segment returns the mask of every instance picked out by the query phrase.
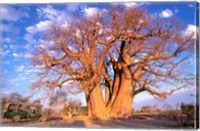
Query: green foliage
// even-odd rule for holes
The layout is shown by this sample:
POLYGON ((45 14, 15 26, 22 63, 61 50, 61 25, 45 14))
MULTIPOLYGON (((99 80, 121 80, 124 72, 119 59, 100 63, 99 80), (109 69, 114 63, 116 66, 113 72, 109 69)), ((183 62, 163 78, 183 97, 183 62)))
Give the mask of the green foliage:
POLYGON ((28 116, 28 112, 24 111, 20 111, 16 112, 12 111, 8 111, 4 113, 4 117, 7 118, 11 118, 11 120, 14 116, 18 115, 22 117, 20 118, 27 118, 28 116))
POLYGON ((29 101, 29 100, 32 96, 25 97, 20 94, 16 92, 12 93, 10 93, 10 94, 1 98, 1 116, 5 118, 9 118, 13 119, 13 117, 17 116, 17 115, 21 117, 19 118, 39 118, 41 115, 42 105, 40 103, 40 99, 35 100, 32 102, 29 101))

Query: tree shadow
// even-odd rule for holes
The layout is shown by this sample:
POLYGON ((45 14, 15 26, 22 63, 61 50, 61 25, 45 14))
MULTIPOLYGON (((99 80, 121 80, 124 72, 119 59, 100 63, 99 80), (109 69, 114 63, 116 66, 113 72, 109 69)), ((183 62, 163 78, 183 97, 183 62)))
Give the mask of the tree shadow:
POLYGON ((67 127, 78 128, 87 127, 84 121, 82 120, 76 120, 72 121, 61 121, 56 124, 57 125, 53 125, 51 126, 63 127, 67 127))

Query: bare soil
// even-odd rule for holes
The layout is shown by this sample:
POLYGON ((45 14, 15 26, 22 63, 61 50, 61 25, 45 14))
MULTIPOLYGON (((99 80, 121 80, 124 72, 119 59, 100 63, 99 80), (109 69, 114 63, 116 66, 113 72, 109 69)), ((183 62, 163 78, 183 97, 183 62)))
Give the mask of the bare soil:
POLYGON ((8 127, 13 126, 32 127, 61 127, 80 128, 118 128, 116 129, 123 128, 135 128, 161 129, 186 129, 190 128, 191 129, 193 127, 182 127, 179 125, 174 121, 163 119, 158 115, 156 114, 134 114, 133 116, 129 118, 113 119, 107 120, 103 120, 93 119, 86 116, 75 116, 71 118, 67 116, 61 116, 63 117, 57 116, 52 116, 45 122, 41 122, 37 119, 24 119, 19 122, 15 123, 11 122, 13 121, 9 119, 2 119, 1 126, 5 126, 8 127))

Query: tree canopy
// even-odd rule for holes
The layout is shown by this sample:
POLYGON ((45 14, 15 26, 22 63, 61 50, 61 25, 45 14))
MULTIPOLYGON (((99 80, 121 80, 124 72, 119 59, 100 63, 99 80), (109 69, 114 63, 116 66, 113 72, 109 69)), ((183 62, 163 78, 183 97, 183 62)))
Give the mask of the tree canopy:
POLYGON ((175 18, 169 19, 162 19, 159 17, 153 16, 143 9, 137 8, 125 8, 121 6, 106 8, 105 13, 97 12, 94 16, 88 17, 82 16, 78 14, 75 15, 73 21, 69 22, 66 28, 54 24, 48 25, 52 28, 45 33, 44 39, 49 41, 46 43, 41 43, 33 57, 33 64, 42 66, 39 79, 33 83, 32 88, 44 88, 48 90, 53 90, 57 88, 66 88, 68 92, 75 94, 81 92, 85 93, 89 115, 100 117, 111 115, 115 117, 123 117, 132 113, 132 104, 134 96, 142 92, 146 91, 158 98, 163 98, 182 88, 190 86, 193 81, 194 75, 187 64, 189 58, 193 56, 194 50, 194 33, 184 34, 184 26, 180 21, 175 18), (105 88, 105 100, 103 97, 102 89, 105 88))

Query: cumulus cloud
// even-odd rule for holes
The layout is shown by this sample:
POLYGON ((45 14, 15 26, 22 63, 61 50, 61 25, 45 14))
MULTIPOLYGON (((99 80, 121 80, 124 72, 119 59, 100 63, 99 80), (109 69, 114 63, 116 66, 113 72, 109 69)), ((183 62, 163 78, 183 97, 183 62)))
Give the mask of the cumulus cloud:
POLYGON ((87 17, 90 17, 98 13, 98 8, 85 8, 83 11, 87 17))
POLYGON ((65 24, 67 19, 68 21, 70 18, 68 14, 67 15, 67 11, 63 10, 58 10, 54 8, 52 7, 54 6, 49 5, 44 8, 38 8, 37 11, 38 16, 49 20, 59 24, 63 24, 63 21, 65 24))
POLYGON ((135 7, 138 6, 138 3, 134 2, 130 2, 128 3, 124 3, 125 6, 129 8, 135 7))
POLYGON ((164 18, 168 18, 173 16, 173 11, 169 10, 171 9, 165 9, 167 10, 163 10, 160 14, 160 17, 164 18))
POLYGON ((197 27, 195 25, 189 24, 189 26, 188 24, 186 28, 184 32, 183 30, 183 35, 186 36, 193 34, 194 34, 193 39, 197 38, 196 37, 196 33, 197 27))
POLYGON ((2 6, 1 7, 1 18, 2 20, 11 21, 16 21, 22 18, 24 18, 29 17, 29 16, 28 12, 18 10, 11 6, 4 5, 2 6))
POLYGON ((86 17, 91 17, 97 14, 98 13, 103 14, 107 12, 107 10, 105 9, 101 9, 93 7, 87 7, 89 8, 85 8, 84 7, 83 12, 86 17))
POLYGON ((34 39, 32 35, 34 34, 25 34, 24 39, 25 40, 29 42, 31 44, 36 42, 36 40, 34 39))
POLYGON ((30 43, 34 43, 36 42, 34 36, 34 35, 38 33, 47 31, 49 28, 51 24, 55 23, 61 25, 62 28, 67 28, 68 26, 68 22, 65 20, 69 20, 69 18, 66 11, 64 10, 58 10, 54 8, 52 7, 54 6, 49 5, 43 8, 38 8, 37 11, 38 17, 41 17, 42 20, 35 24, 36 25, 28 26, 26 29, 26 30, 28 33, 24 35, 24 39, 30 43))
POLYGON ((44 31, 48 30, 49 26, 53 23, 51 21, 47 20, 43 21, 41 21, 35 25, 34 26, 30 26, 26 28, 27 32, 32 33, 30 34, 35 34, 35 33, 44 31))
POLYGON ((27 27, 26 30, 28 33, 24 35, 24 40, 28 41, 30 45, 31 44, 35 44, 37 43, 37 39, 34 38, 34 36, 38 33, 47 31, 52 23, 50 20, 44 20, 46 21, 41 21, 38 23, 32 26, 27 27))

